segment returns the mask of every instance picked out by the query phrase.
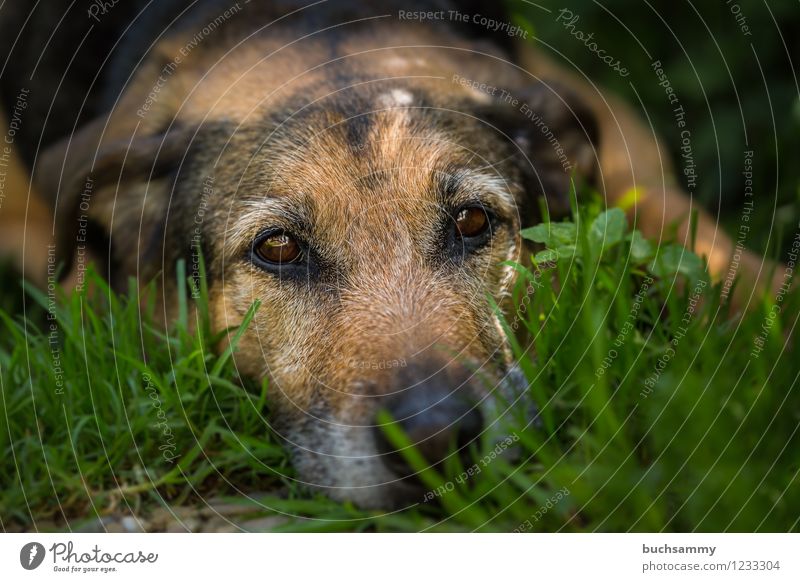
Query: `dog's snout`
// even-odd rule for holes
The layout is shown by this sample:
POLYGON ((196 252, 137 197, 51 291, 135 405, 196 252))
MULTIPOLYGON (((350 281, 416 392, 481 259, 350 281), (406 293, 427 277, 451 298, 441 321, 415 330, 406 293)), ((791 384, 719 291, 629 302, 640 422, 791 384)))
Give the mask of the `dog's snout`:
MULTIPOLYGON (((476 442, 483 430, 483 418, 474 401, 468 396, 469 386, 464 382, 453 382, 446 372, 440 372, 394 393, 386 398, 383 407, 429 464, 434 465, 444 460, 449 454, 458 451, 464 463, 469 457, 468 449, 470 444, 476 442)), ((380 423, 376 423, 376 438, 379 451, 386 466, 395 474, 402 477, 409 475, 411 471, 402 454, 388 440, 380 423)))

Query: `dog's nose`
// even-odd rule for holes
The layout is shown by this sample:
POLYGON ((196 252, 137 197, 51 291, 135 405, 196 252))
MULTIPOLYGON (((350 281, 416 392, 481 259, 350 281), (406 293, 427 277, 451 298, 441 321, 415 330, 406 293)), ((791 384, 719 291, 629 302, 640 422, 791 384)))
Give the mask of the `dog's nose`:
MULTIPOLYGON (((470 464, 468 446, 477 440, 483 430, 483 418, 475 403, 465 394, 470 388, 463 383, 454 384, 445 372, 440 372, 386 398, 382 406, 406 434, 411 442, 431 466, 443 461, 450 453, 458 450, 463 463, 470 464)), ((376 423, 376 441, 384 463, 393 473, 401 477, 409 475, 411 471, 401 453, 389 442, 380 423, 376 423)))

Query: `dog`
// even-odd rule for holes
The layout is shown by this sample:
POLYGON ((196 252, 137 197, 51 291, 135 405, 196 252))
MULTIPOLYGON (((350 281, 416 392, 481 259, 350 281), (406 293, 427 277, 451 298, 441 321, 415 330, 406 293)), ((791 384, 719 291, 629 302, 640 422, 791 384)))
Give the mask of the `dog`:
MULTIPOLYGON (((272 382, 272 427, 288 446, 301 481, 336 498, 367 507, 400 507, 420 497, 413 473, 380 430, 380 410, 395 419, 432 465, 484 435, 499 433, 506 406, 525 406, 525 387, 489 297, 505 306, 516 275, 507 262, 525 257, 519 230, 540 220, 542 204, 554 218, 568 212, 571 180, 593 184, 613 205, 635 188, 637 199, 628 212, 642 231, 655 239, 675 224, 679 240, 688 240, 690 207, 655 136, 622 101, 597 90, 581 73, 563 68, 510 32, 510 19, 496 3, 404 0, 373 3, 343 0, 167 0, 118 3, 91 1, 0 9, 0 31, 8 58, 1 89, 9 120, 23 87, 29 92, 12 145, 16 165, 30 168, 30 182, 20 170, 4 187, 14 199, 0 216, 4 224, 30 225, 10 243, 29 277, 42 282, 46 242, 56 252, 67 285, 80 288, 87 264, 95 264, 115 287, 124 289, 130 276, 144 283, 160 275, 167 320, 174 311, 174 266, 181 258, 198 277, 202 257, 214 330, 239 325, 255 300, 262 303, 234 353, 241 374, 272 382)), ((734 246, 701 211, 695 245, 717 277, 728 269, 734 246)), ((761 271, 759 258, 748 253, 742 275, 761 271)))

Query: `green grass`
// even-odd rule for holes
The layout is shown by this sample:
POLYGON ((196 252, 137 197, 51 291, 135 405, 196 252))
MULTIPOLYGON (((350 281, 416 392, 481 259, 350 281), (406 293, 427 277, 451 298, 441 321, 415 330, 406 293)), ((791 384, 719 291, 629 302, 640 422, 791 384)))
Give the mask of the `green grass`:
POLYGON ((516 266, 522 272, 507 326, 527 331, 528 340, 511 340, 542 414, 540 428, 515 413, 511 417, 513 439, 501 445, 485 442, 470 476, 462 477, 465 467, 448 466, 444 475, 428 469, 425 474, 431 500, 410 511, 390 515, 364 511, 305 492, 294 484, 288 457, 270 431, 266 419, 271 387, 238 378, 228 352, 218 356, 210 349, 221 338, 209 332, 202 291, 194 309, 184 286, 179 320, 166 336, 158 329, 155 306, 139 299, 135 288, 119 297, 90 274, 98 290, 91 298, 80 294, 58 298, 55 321, 48 320, 48 294, 28 288, 24 316, 18 286, 6 287, 0 306, 0 513, 3 527, 75 523, 122 508, 146 511, 161 506, 200 505, 209 497, 228 497, 242 504, 259 504, 263 513, 297 516, 280 528, 303 531, 512 531, 592 531, 665 530, 798 531, 800 514, 799 353, 784 337, 797 323, 800 299, 796 291, 784 299, 758 358, 750 354, 774 303, 765 297, 751 314, 732 318, 719 306, 719 288, 706 283, 699 259, 674 247, 658 248, 629 233, 621 216, 589 204, 575 222, 530 229, 525 236, 548 244, 536 267, 516 266), (59 395, 53 357, 58 357, 65 384, 59 395), (654 374, 671 346, 672 355, 653 383, 654 374), (50 323, 56 326, 55 344, 49 344, 50 323), (702 286, 702 301, 694 302, 693 292, 702 286))

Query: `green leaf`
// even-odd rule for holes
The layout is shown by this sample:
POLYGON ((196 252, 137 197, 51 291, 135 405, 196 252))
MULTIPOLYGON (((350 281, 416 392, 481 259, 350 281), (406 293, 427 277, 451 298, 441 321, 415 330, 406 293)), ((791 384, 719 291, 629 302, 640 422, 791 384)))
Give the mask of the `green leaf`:
POLYGON ((646 239, 642 235, 638 230, 634 230, 629 237, 630 241, 630 257, 633 263, 637 265, 642 264, 652 259, 654 251, 653 245, 646 239))
POLYGON ((649 269, 651 273, 658 277, 665 278, 671 278, 678 274, 686 276, 689 280, 694 281, 701 279, 704 274, 704 270, 702 261, 697 255, 690 251, 679 245, 668 245, 660 249, 657 256, 650 265, 649 269))
POLYGON ((624 212, 618 208, 612 208, 600 214, 593 222, 589 234, 589 242, 594 247, 602 248, 604 250, 610 248, 623 240, 627 227, 627 222, 624 212))
POLYGON ((577 248, 573 245, 566 245, 564 246, 560 246, 555 249, 546 249, 537 253, 534 258, 536 263, 553 262, 559 260, 572 258, 575 254, 577 248))
POLYGON ((228 345, 215 364, 211 372, 212 376, 219 376, 227 361, 232 355, 237 346, 239 341, 247 329, 254 316, 261 304, 260 300, 256 300, 251 305, 242 321, 228 345))
POLYGON ((534 260, 536 264, 540 263, 553 262, 558 259, 558 254, 555 250, 551 249, 547 249, 536 253, 534 260))
POLYGON ((521 230, 521 236, 525 239, 544 244, 550 247, 556 247, 566 245, 574 245, 577 237, 576 224, 569 222, 551 223, 544 223, 528 228, 521 230))

